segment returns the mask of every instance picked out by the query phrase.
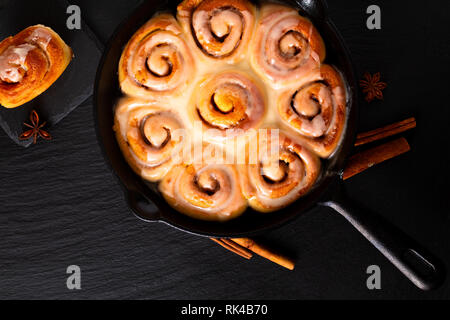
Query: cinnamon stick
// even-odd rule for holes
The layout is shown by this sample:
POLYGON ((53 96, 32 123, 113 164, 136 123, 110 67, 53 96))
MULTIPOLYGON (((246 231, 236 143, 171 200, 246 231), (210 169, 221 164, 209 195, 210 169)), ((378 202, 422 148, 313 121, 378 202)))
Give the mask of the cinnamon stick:
POLYGON ((389 137, 400 133, 416 127, 416 121, 413 117, 405 120, 394 123, 390 125, 366 132, 358 134, 356 141, 355 146, 359 146, 389 137))
POLYGON ((265 247, 261 246, 251 239, 247 238, 234 238, 232 240, 241 246, 250 250, 264 258, 265 258, 281 266, 290 270, 293 270, 296 264, 290 259, 274 252, 265 247))
POLYGON ((253 255, 248 249, 244 248, 241 246, 228 239, 221 239, 211 238, 211 240, 212 240, 221 246, 230 251, 246 259, 251 259, 253 255))
POLYGON ((349 160, 346 167, 344 171, 343 178, 345 180, 352 177, 357 174, 373 166, 382 162, 393 158, 409 151, 410 147, 406 139, 402 137, 393 141, 384 144, 361 152, 352 156, 349 160))

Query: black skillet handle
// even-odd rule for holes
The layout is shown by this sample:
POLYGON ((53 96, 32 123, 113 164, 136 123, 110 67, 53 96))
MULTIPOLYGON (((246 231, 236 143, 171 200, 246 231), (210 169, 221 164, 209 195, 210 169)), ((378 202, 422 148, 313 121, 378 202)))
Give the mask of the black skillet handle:
POLYGON ((127 200, 129 205, 133 212, 138 218, 147 222, 155 222, 160 221, 160 212, 156 206, 150 201, 141 195, 139 192, 129 191, 127 196, 127 200))
POLYGON ((340 185, 332 200, 321 203, 321 205, 329 207, 340 213, 347 220, 389 260, 411 281, 418 287, 423 290, 429 290, 437 287, 443 283, 444 277, 444 269, 439 262, 435 259, 409 237, 386 221, 381 217, 361 208, 347 198, 340 185))

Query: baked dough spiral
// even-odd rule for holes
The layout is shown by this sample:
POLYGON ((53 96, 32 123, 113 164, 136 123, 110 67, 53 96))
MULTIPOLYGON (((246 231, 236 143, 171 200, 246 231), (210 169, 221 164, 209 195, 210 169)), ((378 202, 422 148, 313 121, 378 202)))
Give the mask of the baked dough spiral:
POLYGON ((160 94, 165 95, 169 94, 174 95, 181 92, 193 77, 195 72, 195 62, 185 41, 180 26, 173 16, 168 14, 162 14, 157 17, 153 18, 149 21, 135 33, 125 48, 119 63, 119 81, 122 91, 126 94, 137 97, 146 98, 160 94))
POLYGON ((0 104, 7 108, 14 108, 20 106, 33 99, 48 89, 60 76, 69 64, 73 56, 72 51, 60 37, 58 34, 48 27, 41 25, 36 25, 27 28, 16 35, 12 37, 7 38, 0 43, 0 104))
POLYGON ((193 218, 210 221, 227 221, 235 218, 242 214, 247 207, 247 202, 242 193, 239 182, 237 168, 233 165, 226 164, 219 161, 215 163, 212 161, 204 161, 197 163, 179 165, 173 168, 161 182, 159 188, 164 197, 169 204, 177 210, 193 218))
POLYGON ((330 156, 336 149, 341 139, 346 123, 346 95, 345 84, 340 74, 332 67, 328 65, 322 65, 320 69, 320 77, 315 81, 307 83, 300 87, 283 92, 280 96, 278 102, 278 108, 281 118, 293 129, 300 134, 300 138, 308 145, 319 155, 325 158, 330 156))
POLYGON ((193 105, 196 109, 192 112, 194 120, 201 120, 205 127, 208 131, 205 135, 207 139, 220 139, 237 136, 252 128, 256 128, 261 122, 265 114, 266 108, 266 99, 263 87, 254 79, 240 71, 226 71, 218 74, 206 76, 204 81, 200 82, 194 96, 194 101, 193 105))
POLYGON ((243 0, 185 0, 178 6, 177 17, 186 33, 190 35, 195 45, 204 55, 215 60, 219 59, 224 60, 229 63, 234 63, 242 60, 247 51, 249 42, 254 28, 256 8, 249 1, 243 0))
POLYGON ((134 171, 145 179, 153 182, 161 180, 173 166, 182 160, 182 155, 184 144, 186 139, 182 132, 183 125, 181 121, 173 112, 163 109, 157 104, 153 102, 140 101, 132 98, 126 98, 121 100, 116 109, 115 116, 115 123, 114 128, 119 145, 127 161, 134 171))
MULTIPOLYGON (((249 160, 247 164, 239 166, 241 184, 244 196, 248 199, 249 204, 254 210, 265 212, 270 212, 278 210, 285 207, 306 194, 310 191, 316 182, 321 172, 321 166, 319 158, 307 148, 298 141, 277 130, 267 130, 267 134, 258 134, 258 158, 256 163, 249 160)), ((249 149, 246 153, 251 157, 252 153, 249 149)))
POLYGON ((262 5, 261 12, 261 16, 256 28, 254 39, 251 46, 251 63, 255 71, 262 77, 268 80, 269 84, 275 88, 280 88, 294 84, 296 85, 309 79, 314 79, 318 74, 318 68, 325 58, 325 45, 319 33, 312 23, 306 18, 300 16, 296 10, 285 6, 270 4, 262 5))

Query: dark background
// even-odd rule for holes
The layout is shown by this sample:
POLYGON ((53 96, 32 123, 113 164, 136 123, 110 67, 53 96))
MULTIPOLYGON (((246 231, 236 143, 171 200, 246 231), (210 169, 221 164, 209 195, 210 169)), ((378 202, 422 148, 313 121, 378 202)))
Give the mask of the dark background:
MULTIPOLYGON (((42 142, 28 149, 17 146, 1 131, 0 138, 0 298, 52 299, 57 298, 80 299, 86 298, 165 299, 348 299, 413 299, 450 298, 449 280, 439 290, 423 292, 416 288, 342 218, 328 209, 318 208, 292 223, 266 235, 262 239, 296 258, 296 271, 290 272, 258 257, 247 261, 226 251, 209 240, 180 232, 162 224, 146 224, 136 219, 126 206, 121 189, 103 159, 95 133, 91 98, 50 130, 55 139, 51 142, 42 142), (82 269, 82 291, 69 291, 66 287, 66 268, 74 263, 82 269), (369 291, 366 286, 366 267, 374 264, 380 266, 382 274, 382 290, 369 291)), ((450 158, 448 147, 450 45, 449 2, 444 0, 422 1, 349 1, 329 0, 330 15, 347 41, 354 58, 359 79, 365 71, 381 72, 383 80, 388 83, 384 100, 368 104, 362 102, 359 131, 364 131, 413 116, 417 117, 418 127, 406 136, 413 149, 409 153, 368 170, 346 182, 348 192, 363 205, 378 213, 413 237, 450 267, 450 206, 448 165, 450 158), (382 30, 370 31, 366 28, 366 7, 371 4, 380 4, 382 12, 382 30)), ((98 0, 71 0, 81 6, 83 17, 102 42, 106 42, 116 27, 140 1, 98 0)))

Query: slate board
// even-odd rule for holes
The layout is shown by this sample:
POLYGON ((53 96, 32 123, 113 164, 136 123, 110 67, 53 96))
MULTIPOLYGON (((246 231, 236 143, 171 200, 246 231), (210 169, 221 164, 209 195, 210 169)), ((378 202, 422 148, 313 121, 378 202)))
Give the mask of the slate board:
POLYGON ((75 57, 60 78, 45 92, 31 101, 19 107, 12 109, 7 109, 0 106, 0 125, 12 140, 23 147, 27 147, 32 143, 32 139, 25 141, 19 141, 18 137, 23 131, 23 122, 28 120, 31 110, 36 108, 43 122, 47 120, 48 128, 56 124, 83 102, 92 95, 94 78, 103 47, 98 41, 87 25, 83 21, 81 30, 69 30, 66 26, 66 20, 69 16, 66 12, 69 3, 64 0, 46 0, 42 1, 26 0, 0 0, 0 19, 1 23, 0 34, 1 40, 9 36, 14 35, 29 26, 39 24, 43 24, 55 30, 72 49, 75 57))

